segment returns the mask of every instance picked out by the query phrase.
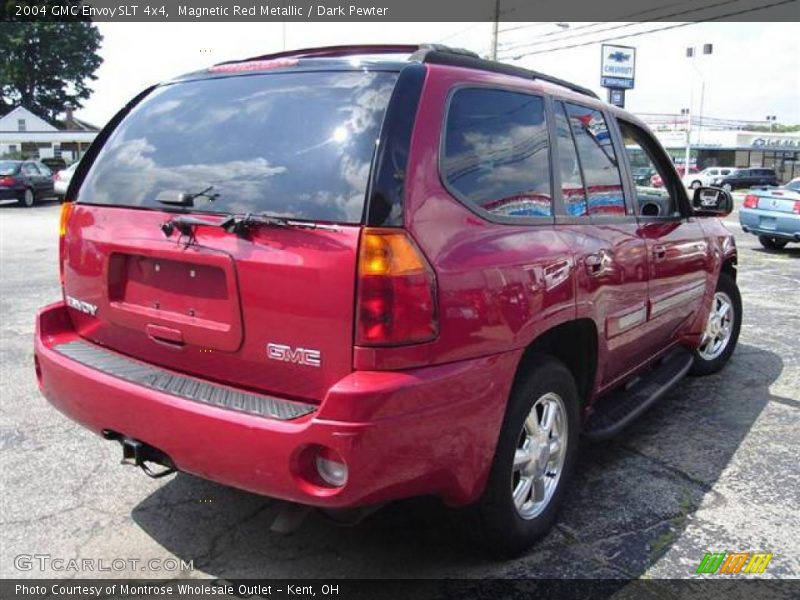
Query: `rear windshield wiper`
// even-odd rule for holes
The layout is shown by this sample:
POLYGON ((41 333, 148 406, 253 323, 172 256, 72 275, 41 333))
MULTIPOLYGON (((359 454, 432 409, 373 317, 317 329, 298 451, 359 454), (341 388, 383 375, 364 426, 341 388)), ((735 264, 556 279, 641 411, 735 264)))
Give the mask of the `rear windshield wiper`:
POLYGON ((285 218, 260 214, 248 213, 244 215, 232 215, 218 224, 218 225, 230 233, 234 233, 240 236, 248 234, 253 228, 261 226, 281 227, 305 229, 315 229, 335 231, 341 230, 336 226, 303 221, 297 221, 285 218))
POLYGON ((321 224, 302 221, 296 221, 280 217, 248 213, 244 215, 232 215, 220 221, 210 221, 187 215, 176 216, 161 224, 160 228, 166 237, 171 237, 176 230, 183 236, 193 237, 195 228, 199 226, 216 227, 221 227, 227 232, 242 236, 247 235, 254 227, 265 226, 340 231, 335 225, 321 224))

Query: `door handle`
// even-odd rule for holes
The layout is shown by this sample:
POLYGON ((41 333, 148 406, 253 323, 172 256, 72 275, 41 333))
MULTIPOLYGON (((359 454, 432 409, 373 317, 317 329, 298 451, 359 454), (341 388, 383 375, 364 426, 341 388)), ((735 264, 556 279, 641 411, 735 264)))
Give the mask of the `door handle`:
POLYGON ((148 324, 145 329, 149 338, 156 343, 175 349, 182 349, 185 345, 182 333, 180 330, 153 324, 148 324))
POLYGON ((667 249, 666 251, 666 246, 662 245, 655 245, 652 250, 653 259, 656 261, 662 261, 666 259, 667 249))

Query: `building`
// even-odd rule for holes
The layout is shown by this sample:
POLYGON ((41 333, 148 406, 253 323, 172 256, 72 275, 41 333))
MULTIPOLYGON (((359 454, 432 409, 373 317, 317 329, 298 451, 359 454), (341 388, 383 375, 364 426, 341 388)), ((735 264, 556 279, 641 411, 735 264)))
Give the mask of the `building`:
MULTIPOLYGON (((784 182, 800 176, 800 132, 771 132, 746 130, 755 123, 708 118, 693 122, 691 134, 691 147, 690 164, 701 169, 713 166, 752 167, 765 167, 775 169, 779 179, 784 182)), ((685 162, 687 122, 685 116, 671 115, 639 115, 651 128, 661 143, 672 157, 676 165, 685 162)))
POLYGON ((82 157, 86 150, 100 131, 97 127, 74 118, 71 110, 67 108, 65 121, 57 126, 19 105, 0 118, 0 158, 8 155, 17 156, 21 155, 26 158, 63 158, 68 164, 82 157))

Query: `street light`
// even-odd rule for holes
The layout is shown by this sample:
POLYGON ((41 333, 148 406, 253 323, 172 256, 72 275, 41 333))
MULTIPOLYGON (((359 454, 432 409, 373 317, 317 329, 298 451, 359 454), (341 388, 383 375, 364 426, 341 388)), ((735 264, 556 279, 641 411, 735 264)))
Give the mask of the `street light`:
MULTIPOLYGON (((702 128, 702 119, 704 99, 704 93, 705 85, 704 78, 702 73, 695 64, 697 49, 695 46, 686 48, 686 57, 690 59, 690 67, 700 76, 701 82, 701 93, 698 123, 698 142, 702 128)), ((686 113, 688 122, 686 137, 685 168, 684 175, 688 174, 689 170, 691 150, 692 110, 694 106, 694 88, 692 78, 690 74, 690 106, 686 113)), ((702 45, 702 54, 709 55, 713 53, 713 44, 707 43, 702 45)))
POLYGON ((768 115, 766 116, 766 120, 767 122, 768 120, 770 129, 769 130, 771 134, 773 130, 773 125, 776 121, 776 115, 768 115))

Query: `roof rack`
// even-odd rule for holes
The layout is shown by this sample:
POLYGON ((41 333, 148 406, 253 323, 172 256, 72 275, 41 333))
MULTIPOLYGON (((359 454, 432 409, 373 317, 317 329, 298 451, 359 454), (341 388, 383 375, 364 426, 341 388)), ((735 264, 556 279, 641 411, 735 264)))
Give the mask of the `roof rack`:
POLYGON ((589 89, 555 77, 536 71, 516 66, 480 58, 478 54, 468 50, 437 44, 418 44, 414 45, 392 44, 377 44, 373 45, 343 45, 291 50, 251 57, 245 59, 224 62, 214 66, 286 58, 332 58, 370 54, 409 54, 408 60, 414 62, 449 65, 475 69, 546 82, 563 87, 579 94, 599 99, 596 93, 589 89))

